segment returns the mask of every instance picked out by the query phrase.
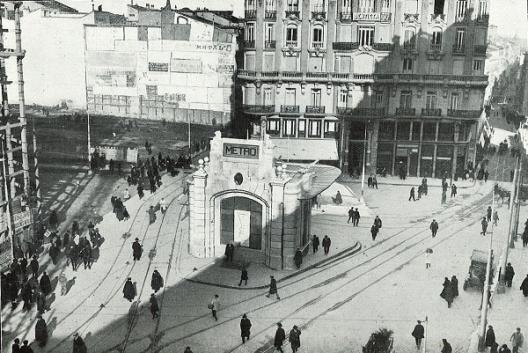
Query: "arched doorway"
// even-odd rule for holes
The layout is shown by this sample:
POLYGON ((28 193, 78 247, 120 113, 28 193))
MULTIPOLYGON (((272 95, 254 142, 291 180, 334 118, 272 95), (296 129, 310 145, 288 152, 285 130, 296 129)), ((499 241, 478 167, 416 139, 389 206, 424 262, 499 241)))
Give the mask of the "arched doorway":
POLYGON ((261 203, 249 198, 241 196, 231 196, 220 200, 220 215, 221 219, 220 232, 220 244, 224 245, 233 242, 240 246, 256 250, 263 250, 263 208, 261 203))

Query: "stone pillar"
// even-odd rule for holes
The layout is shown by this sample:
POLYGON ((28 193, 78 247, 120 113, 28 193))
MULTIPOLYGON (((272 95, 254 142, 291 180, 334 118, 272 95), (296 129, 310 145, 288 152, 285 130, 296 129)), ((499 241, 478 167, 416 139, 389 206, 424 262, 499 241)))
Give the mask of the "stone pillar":
POLYGON ((371 122, 371 131, 369 134, 369 147, 368 151, 370 151, 369 156, 367 156, 367 160, 370 164, 370 168, 366 169, 368 174, 375 174, 377 169, 377 151, 378 147, 379 125, 379 120, 375 120, 371 122))
POLYGON ((270 237, 268 253, 266 260, 266 265, 273 269, 279 270, 283 268, 283 261, 284 255, 283 250, 283 241, 284 237, 283 226, 284 221, 283 217, 284 211, 284 189, 286 182, 288 181, 280 176, 274 178, 270 183, 271 189, 271 202, 270 237))
POLYGON ((201 161, 199 170, 192 175, 192 182, 190 183, 189 194, 190 226, 190 242, 189 247, 191 255, 201 258, 209 257, 214 255, 214 232, 211 240, 206 230, 206 222, 208 221, 207 214, 206 187, 208 174, 204 169, 203 160, 199 160, 201 161))
POLYGON ((262 116, 260 122, 260 127, 261 129, 260 134, 261 140, 265 140, 267 132, 267 120, 266 116, 262 116))
MULTIPOLYGON (((452 182, 455 179, 457 164, 458 149, 458 145, 456 143, 454 145, 453 152, 452 169, 451 178, 452 182)), ((454 141, 457 142, 459 141, 460 127, 460 125, 457 121, 454 126, 454 141)))
POLYGON ((299 182, 295 184, 287 184, 284 190, 284 227, 283 231, 284 235, 282 245, 283 243, 283 269, 295 269, 294 258, 296 250, 300 245, 300 239, 299 241, 301 227, 299 223, 300 218, 300 201, 297 199, 301 191, 299 182))

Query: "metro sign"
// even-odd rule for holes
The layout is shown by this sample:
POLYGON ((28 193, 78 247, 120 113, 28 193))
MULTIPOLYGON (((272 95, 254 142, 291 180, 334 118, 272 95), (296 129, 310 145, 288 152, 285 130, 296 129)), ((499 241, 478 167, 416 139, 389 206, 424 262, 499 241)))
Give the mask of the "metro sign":
POLYGON ((244 158, 253 159, 259 159, 259 145, 232 144, 228 143, 223 143, 223 156, 226 157, 244 158))

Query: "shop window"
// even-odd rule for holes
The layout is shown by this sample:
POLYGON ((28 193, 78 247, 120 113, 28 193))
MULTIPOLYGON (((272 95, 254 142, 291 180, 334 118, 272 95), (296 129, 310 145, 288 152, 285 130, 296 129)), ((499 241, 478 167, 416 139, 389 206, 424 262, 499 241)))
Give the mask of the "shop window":
POLYGON ((410 122, 400 122, 400 120, 397 124, 397 139, 400 140, 409 140, 410 136, 410 132, 411 124, 410 122))
POLYGON ((298 137, 303 138, 307 137, 306 136, 306 120, 304 119, 299 119, 298 122, 298 137))
POLYGON ((436 123, 432 122, 424 122, 423 125, 423 140, 428 141, 434 141, 436 137, 436 123))
POLYGON ((271 135, 272 136, 278 136, 280 133, 280 120, 278 119, 268 119, 267 124, 267 133, 271 135))
POLYGON ((284 119, 283 122, 283 136, 286 137, 293 137, 295 136, 296 128, 296 120, 292 119, 284 119))
POLYGON ((327 138, 336 138, 337 132, 337 122, 335 121, 324 121, 324 137, 327 138))
POLYGON ((379 139, 384 140, 392 140, 394 139, 395 131, 395 122, 391 121, 381 121, 379 124, 379 139))
POLYGON ((438 133, 438 140, 441 141, 454 141, 454 123, 441 123, 439 124, 438 133))
POLYGON ((413 121, 412 124, 411 139, 414 141, 418 141, 420 140, 421 122, 417 121, 413 121))
POLYGON ((321 121, 319 120, 309 120, 309 124, 308 137, 321 137, 321 121))

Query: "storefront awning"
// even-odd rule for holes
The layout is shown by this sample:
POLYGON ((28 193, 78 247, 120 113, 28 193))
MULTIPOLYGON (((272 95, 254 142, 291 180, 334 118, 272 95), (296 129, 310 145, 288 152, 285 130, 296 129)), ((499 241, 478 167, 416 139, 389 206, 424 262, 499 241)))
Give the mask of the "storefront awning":
POLYGON ((284 161, 292 160, 293 161, 313 161, 317 160, 336 161, 339 159, 337 147, 337 141, 334 139, 272 139, 274 145, 274 157, 279 158, 284 161))
POLYGON ((296 173, 297 177, 301 177, 304 172, 312 173, 313 177, 311 180, 310 187, 306 189, 301 189, 301 192, 298 198, 300 200, 305 199, 311 199, 318 195, 332 185, 341 174, 341 170, 337 167, 321 164, 312 163, 310 164, 290 163, 286 163, 286 171, 290 173, 296 173))

